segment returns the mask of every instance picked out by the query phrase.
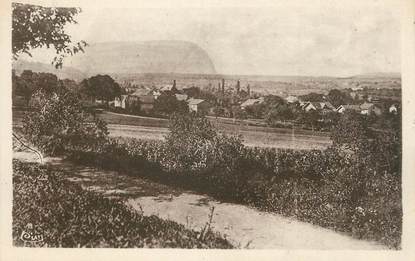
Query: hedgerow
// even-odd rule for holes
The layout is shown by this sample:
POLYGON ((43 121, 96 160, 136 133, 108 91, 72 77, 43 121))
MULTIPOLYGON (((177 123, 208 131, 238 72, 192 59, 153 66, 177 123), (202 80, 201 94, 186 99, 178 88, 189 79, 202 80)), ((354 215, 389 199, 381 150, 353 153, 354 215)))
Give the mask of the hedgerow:
POLYGON ((284 149, 256 148, 244 147, 238 137, 230 137, 214 132, 212 127, 202 119, 185 116, 177 126, 184 125, 194 131, 174 132, 165 141, 148 141, 125 138, 113 139, 104 153, 92 153, 76 152, 72 154, 72 159, 100 166, 126 170, 132 173, 162 182, 180 186, 210 194, 218 198, 251 205, 263 210, 274 212, 351 234, 353 237, 379 241, 393 248, 399 248, 400 244, 402 216, 400 174, 399 164, 400 154, 390 158, 388 164, 380 164, 375 159, 376 153, 368 149, 389 146, 395 150, 397 145, 375 145, 367 139, 367 146, 360 146, 357 151, 346 149, 340 141, 334 146, 323 151, 317 150, 304 151, 284 149))
POLYGON ((64 173, 53 171, 44 166, 14 161, 13 166, 14 170, 13 175, 13 241, 15 246, 74 247, 103 247, 122 248, 139 247, 162 248, 232 248, 231 243, 210 231, 204 234, 187 229, 183 226, 171 221, 163 220, 155 216, 144 216, 136 211, 127 207, 121 200, 109 199, 92 192, 85 191, 78 185, 64 179, 64 173), (34 229, 44 237, 43 242, 25 244, 21 238, 22 232, 34 229))

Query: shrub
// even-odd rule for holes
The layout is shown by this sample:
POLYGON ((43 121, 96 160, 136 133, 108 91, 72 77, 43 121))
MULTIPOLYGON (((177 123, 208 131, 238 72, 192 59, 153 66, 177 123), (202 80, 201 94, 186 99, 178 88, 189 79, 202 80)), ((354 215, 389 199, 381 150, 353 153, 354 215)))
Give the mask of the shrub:
MULTIPOLYGON (((400 178, 393 171, 379 172, 375 164, 371 164, 365 159, 335 146, 324 151, 299 151, 283 149, 251 148, 241 146, 239 139, 213 134, 209 140, 209 146, 200 147, 208 157, 200 157, 206 165, 200 168, 191 168, 179 171, 171 166, 172 153, 167 142, 129 139, 117 139, 114 143, 119 149, 102 154, 95 155, 95 165, 104 166, 109 159, 124 162, 114 169, 129 169, 139 175, 172 185, 176 185, 210 194, 219 198, 252 205, 261 209, 295 217, 301 220, 348 233, 356 237, 380 241, 395 249, 400 247, 401 224, 402 220, 400 178), (119 151, 123 147, 128 153, 119 151)), ((191 142, 187 141, 187 146, 175 153, 189 153, 187 148, 191 148, 191 142)), ((181 143, 173 146, 182 146, 183 139, 178 139, 181 143)), ((202 137, 203 133, 194 136, 202 137)), ((182 159, 175 156, 175 160, 182 159)))
POLYGON ((99 119, 90 120, 87 113, 82 110, 77 98, 74 94, 68 92, 47 94, 42 92, 37 92, 32 99, 31 110, 25 117, 23 123, 23 131, 29 141, 39 148, 42 152, 53 155, 58 155, 71 150, 96 150, 106 140, 108 132, 105 123, 99 119))
POLYGON ((316 150, 306 151, 244 147, 238 137, 229 137, 216 132, 205 118, 195 115, 175 115, 171 122, 171 132, 165 141, 146 141, 131 139, 117 139, 102 148, 101 151, 87 157, 78 153, 79 160, 101 166, 126 171, 172 185, 176 185, 210 194, 218 198, 255 206, 260 209, 298 218, 298 219, 348 233, 356 237, 380 241, 393 248, 399 248, 402 225, 402 215, 400 179, 400 156, 399 137, 392 133, 383 133, 374 135, 369 139, 357 138, 353 136, 346 137, 351 141, 342 141, 323 151, 316 150), (344 143, 354 143, 345 149, 344 143), (382 159, 383 163, 377 162, 376 157, 382 159))
POLYGON ((13 177, 14 196, 13 209, 13 241, 15 246, 22 246, 21 234, 32 226, 45 237, 42 246, 51 247, 106 247, 129 248, 133 247, 202 248, 232 248, 231 244, 220 236, 209 231, 200 238, 200 233, 187 229, 183 226, 171 221, 163 220, 155 216, 144 216, 129 208, 119 200, 105 198, 97 194, 83 190, 80 186, 65 180, 63 173, 54 172, 43 166, 13 161, 14 170, 13 177))
POLYGON ((224 167, 230 169, 235 165, 234 161, 237 157, 243 146, 241 140, 237 137, 229 137, 223 134, 217 133, 209 120, 202 116, 194 114, 174 114, 170 121, 170 132, 166 138, 165 149, 170 161, 164 163, 168 170, 181 171, 187 172, 191 171, 211 169, 219 167, 224 167))

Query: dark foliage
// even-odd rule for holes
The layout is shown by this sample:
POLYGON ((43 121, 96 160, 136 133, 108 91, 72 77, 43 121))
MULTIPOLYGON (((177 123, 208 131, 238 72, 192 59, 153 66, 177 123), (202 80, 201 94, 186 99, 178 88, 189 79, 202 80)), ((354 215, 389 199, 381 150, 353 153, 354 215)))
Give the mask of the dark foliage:
POLYGON ((66 24, 76 24, 74 17, 81 11, 79 8, 67 8, 45 7, 35 5, 16 3, 12 3, 12 48, 13 56, 16 60, 20 53, 25 53, 31 56, 31 49, 46 47, 48 48, 53 47, 56 51, 57 55, 52 62, 57 67, 61 67, 64 57, 68 55, 72 55, 78 52, 83 52, 87 42, 81 41, 75 44, 71 45, 71 39, 70 35, 66 34, 64 30, 66 24))
MULTIPOLYGON (((73 159, 79 162, 117 169, 121 168, 132 174, 143 176, 160 182, 208 193, 218 198, 251 205, 263 210, 275 212, 329 228, 348 233, 355 237, 379 241, 393 248, 400 248, 402 221, 399 138, 389 133, 384 133, 380 136, 374 136, 370 141, 363 139, 349 138, 324 151, 315 150, 309 151, 302 151, 250 148, 244 147, 238 139, 219 135, 215 131, 202 117, 183 118, 177 114, 177 119, 173 120, 172 133, 167 142, 152 142, 129 139, 117 140, 106 153, 75 153, 73 159), (345 147, 349 143, 366 142, 366 147, 362 145, 345 147), (107 161, 112 161, 111 166, 107 166, 107 161)), ((343 126, 343 131, 347 131, 347 126, 343 126)))
POLYGON ((15 246, 23 246, 24 244, 20 237, 23 231, 27 231, 32 226, 44 236, 44 241, 36 244, 46 247, 101 247, 124 248, 138 247, 161 248, 232 248, 231 244, 224 239, 210 231, 206 232, 202 238, 198 232, 187 229, 183 226, 171 221, 163 220, 155 216, 144 216, 136 211, 129 208, 119 200, 105 198, 97 194, 83 190, 80 186, 65 180, 63 172, 54 172, 42 166, 14 161, 13 184, 13 194, 14 198, 13 211, 13 241, 15 246))
POLYGON ((311 93, 305 95, 299 96, 300 99, 304 101, 311 102, 319 102, 325 100, 323 94, 311 92, 311 93))
POLYGON ((49 94, 39 91, 34 96, 31 103, 31 110, 25 117, 23 123, 23 131, 28 140, 46 154, 57 155, 74 150, 96 150, 100 144, 105 143, 108 133, 105 122, 95 118, 91 123, 89 115, 81 106, 77 97, 72 92, 55 93, 49 94))
POLYGON ((111 76, 107 75, 96 75, 82 81, 81 84, 81 93, 87 97, 94 100, 96 99, 100 99, 104 101, 108 101, 112 100, 116 97, 118 97, 124 92, 119 85, 111 76))
POLYGON ((162 93, 155 101, 154 106, 154 110, 156 114, 164 116, 168 116, 174 113, 184 113, 188 112, 188 106, 186 102, 177 100, 174 94, 170 94, 162 93))
POLYGON ((24 70, 19 77, 13 70, 12 77, 12 93, 13 97, 18 95, 24 97, 27 103, 30 101, 32 95, 36 92, 41 91, 47 94, 58 93, 62 93, 69 90, 74 90, 74 83, 69 80, 59 80, 55 74, 49 73, 39 73, 33 72, 29 70, 24 70))
POLYGON ((351 96, 346 92, 339 90, 335 89, 331 89, 333 90, 330 90, 327 96, 328 99, 331 103, 333 105, 337 108, 338 106, 346 104, 351 104, 354 102, 351 96))

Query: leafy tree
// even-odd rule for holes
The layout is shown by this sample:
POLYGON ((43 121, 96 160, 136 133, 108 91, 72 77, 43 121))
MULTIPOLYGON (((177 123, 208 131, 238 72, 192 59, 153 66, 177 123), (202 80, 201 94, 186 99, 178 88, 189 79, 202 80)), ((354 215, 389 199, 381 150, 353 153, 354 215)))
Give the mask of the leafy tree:
POLYGON ((58 80, 57 76, 51 73, 45 73, 41 72, 39 73, 33 72, 29 70, 24 70, 20 76, 19 76, 14 73, 12 75, 12 88, 15 95, 19 95, 24 97, 28 103, 33 93, 40 90, 47 93, 60 92, 66 90, 66 85, 67 81, 58 80))
POLYGON ((349 104, 353 103, 353 100, 351 96, 346 93, 341 91, 337 89, 333 89, 331 90, 330 90, 327 96, 328 96, 328 100, 336 107, 337 107, 343 104, 349 104))
POLYGON ((295 115, 293 111, 290 106, 286 104, 281 104, 283 105, 275 106, 272 108, 266 113, 265 118, 266 122, 270 125, 275 125, 278 121, 285 120, 291 120, 295 119, 295 115))
POLYGON ((107 102, 114 99, 116 97, 120 96, 123 92, 123 91, 117 82, 108 75, 97 75, 83 80, 81 83, 82 92, 88 97, 94 100, 97 98, 107 102))
POLYGON ((234 118, 239 119, 246 119, 247 117, 247 115, 245 111, 243 110, 238 106, 234 106, 233 108, 232 106, 232 113, 234 118))
POLYGON ((12 3, 12 48, 13 58, 17 59, 21 53, 25 53, 31 56, 31 49, 46 47, 48 48, 53 47, 56 51, 57 56, 53 59, 52 63, 57 68, 62 67, 63 59, 68 55, 72 55, 84 51, 84 47, 87 45, 84 40, 72 45, 70 35, 66 34, 64 29, 65 25, 78 23, 74 18, 81 10, 78 8, 67 8, 45 7, 35 5, 16 3, 12 3))
MULTIPOLYGON (((15 89, 20 88, 26 97, 35 96, 31 110, 25 117, 23 124, 23 130, 30 142, 46 153, 59 154, 69 150, 86 149, 93 149, 106 139, 107 131, 105 123, 97 120, 91 122, 86 113, 81 108, 78 102, 78 98, 73 93, 66 90, 65 83, 59 82, 56 76, 49 74, 35 74, 31 72, 26 72, 20 77, 22 81, 16 81, 15 89)), ((74 16, 81 11, 76 8, 50 8, 26 4, 12 3, 12 50, 13 58, 17 59, 21 53, 25 53, 31 56, 31 49, 46 47, 55 49, 57 55, 51 63, 61 69, 64 57, 75 54, 83 49, 87 44, 83 40, 71 46, 71 38, 64 30, 65 25, 75 23, 74 16)), ((12 80, 17 80, 16 74, 12 80)), ((15 138, 22 142, 15 134, 15 138)))
POLYGON ((320 123, 321 116, 319 112, 315 110, 311 110, 308 112, 302 111, 298 114, 297 118, 297 122, 299 122, 303 124, 308 127, 311 127, 312 130, 320 129, 321 127, 321 121, 320 123))
POLYGON ((188 112, 188 106, 186 102, 184 101, 180 101, 176 99, 175 95, 171 95, 164 93, 158 97, 155 101, 154 106, 154 111, 162 115, 169 115, 173 113, 184 113, 188 112))
POLYGON ((13 69, 12 74, 12 96, 22 96, 25 98, 26 102, 28 102, 32 93, 32 89, 30 87, 32 86, 25 85, 20 76, 16 75, 15 71, 13 69))
POLYGON ((247 99, 249 96, 248 92, 244 90, 240 90, 238 94, 238 97, 240 100, 247 99))
POLYGON ((284 99, 278 96, 274 95, 268 95, 264 97, 264 102, 268 107, 272 107, 284 104, 286 103, 284 99))
POLYGON ((323 101, 324 99, 324 95, 322 94, 312 92, 310 93, 305 95, 299 96, 300 99, 304 101, 316 102, 323 101))
POLYGON ((263 117, 265 113, 267 108, 266 104, 262 103, 258 104, 255 104, 245 107, 245 110, 248 117, 255 118, 260 119, 258 118, 263 118, 263 117))
POLYGON ((184 87, 183 92, 190 97, 197 98, 201 97, 200 96, 201 91, 199 87, 191 86, 193 87, 185 88, 184 87))
POLYGON ((23 131, 30 142, 39 148, 42 152, 53 155, 58 155, 75 150, 94 150, 105 141, 108 133, 106 125, 103 121, 96 119, 92 121, 81 107, 78 99, 72 92, 56 93, 48 94, 41 90, 35 93, 30 112, 26 115, 23 124, 23 131))
POLYGON ((80 89, 81 86, 75 81, 70 79, 64 79, 59 81, 60 85, 65 89, 72 92, 79 94, 81 90, 80 89))

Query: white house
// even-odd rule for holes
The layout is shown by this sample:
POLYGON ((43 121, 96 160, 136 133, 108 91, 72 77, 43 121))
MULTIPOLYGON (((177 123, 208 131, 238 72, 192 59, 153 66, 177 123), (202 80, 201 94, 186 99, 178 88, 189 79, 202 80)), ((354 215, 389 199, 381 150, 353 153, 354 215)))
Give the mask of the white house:
POLYGON ((339 113, 344 113, 346 111, 355 111, 360 113, 361 111, 360 106, 358 105, 341 105, 335 110, 339 113))
POLYGON ((394 104, 392 104, 389 108, 389 113, 397 114, 398 110, 398 106, 394 104))
POLYGON ((289 96, 284 99, 288 102, 286 103, 294 103, 298 101, 299 100, 298 97, 290 95, 291 96, 289 96))
POLYGON ((128 96, 129 95, 121 95, 121 97, 115 97, 114 102, 114 107, 118 108, 122 108, 125 109, 126 107, 126 100, 128 96))
POLYGON ((211 106, 210 107, 210 103, 202 99, 194 99, 192 98, 188 100, 187 101, 189 108, 189 110, 194 112, 201 113, 207 113, 209 110, 211 106))
POLYGON ((329 102, 319 102, 320 106, 320 109, 325 110, 330 110, 334 111, 337 109, 329 102))
POLYGON ((305 111, 308 112, 312 110, 316 111, 318 107, 317 103, 307 102, 306 103, 305 102, 301 108, 305 111))
POLYGON ((335 107, 329 102, 328 102, 322 101, 324 102, 310 102, 302 103, 304 104, 300 107, 305 111, 308 112, 312 110, 318 110, 331 111, 335 111, 335 107))
POLYGON ((361 112, 359 113, 366 115, 371 115, 373 113, 377 115, 379 115, 383 112, 382 111, 379 107, 372 103, 364 102, 366 103, 361 104, 360 106, 361 112))
POLYGON ((360 105, 361 110, 361 114, 367 115, 371 114, 371 110, 374 105, 375 104, 371 103, 366 102, 360 105))
POLYGON ((171 91, 175 89, 173 88, 176 88, 171 85, 165 85, 161 87, 160 90, 160 91, 164 92, 162 91, 171 91))
POLYGON ((151 91, 151 95, 153 95, 156 100, 161 94, 160 90, 156 89, 155 89, 151 91))

